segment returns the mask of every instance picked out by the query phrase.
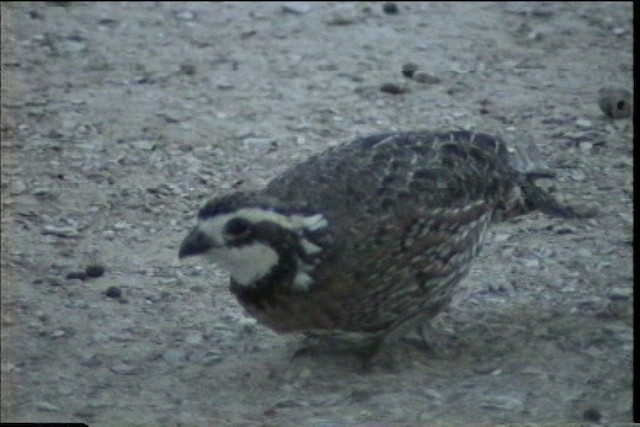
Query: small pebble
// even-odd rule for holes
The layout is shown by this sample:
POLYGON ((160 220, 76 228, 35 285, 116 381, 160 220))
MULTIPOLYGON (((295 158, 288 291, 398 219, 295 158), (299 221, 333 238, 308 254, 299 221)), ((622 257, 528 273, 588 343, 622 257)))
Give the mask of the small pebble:
POLYGON ((120 362, 110 367, 111 371, 117 374, 124 375, 130 375, 135 373, 135 368, 125 363, 120 362))
POLYGON ((87 277, 91 278, 95 278, 99 277, 103 275, 105 271, 105 267, 103 265, 97 264, 92 264, 87 266, 85 272, 87 277))
POLYGON ((60 237, 75 237, 79 236, 79 232, 75 228, 68 226, 62 226, 46 225, 43 229, 42 234, 49 234, 54 235, 60 237))
POLYGON ((89 408, 83 408, 73 413, 73 415, 81 419, 85 420, 89 420, 96 417, 97 413, 89 408))
POLYGON ((441 82, 441 79, 426 72, 422 71, 418 71, 413 75, 413 79, 417 82, 427 84, 437 84, 441 82))
POLYGON ((47 402, 46 402, 41 401, 36 403, 36 405, 35 405, 37 409, 49 412, 58 412, 59 408, 52 404, 47 402))
POLYGON ((402 73, 405 77, 410 78, 411 78, 418 69, 417 65, 413 63, 404 63, 402 67, 402 73))
POLYGON ((199 344, 203 341, 203 337, 201 333, 197 331, 191 333, 186 336, 185 341, 187 344, 194 345, 199 344))
POLYGON ((380 86, 380 91, 385 93, 394 94, 392 95, 402 94, 407 92, 407 89, 393 83, 385 83, 380 86))
POLYGON ((47 285, 55 287, 62 286, 62 284, 57 278, 53 277, 46 277, 48 278, 40 279, 35 279, 32 284, 39 284, 46 283, 47 285))
POLYGON ((621 36, 625 34, 626 32, 627 31, 623 28, 619 27, 615 28, 611 31, 617 36, 621 36))
POLYGON ((186 21, 190 21, 194 19, 195 19, 195 14, 189 11, 183 11, 181 12, 175 14, 177 15, 175 15, 178 20, 186 21))
POLYGON ((289 13, 299 15, 306 13, 311 10, 311 5, 301 2, 287 2, 282 5, 282 13, 289 13))
POLYGON ((102 365, 102 361, 101 360, 96 354, 89 356, 83 358, 80 363, 83 366, 90 368, 96 368, 102 365))
POLYGON ((356 20, 355 12, 351 10, 346 10, 342 11, 335 11, 332 15, 331 19, 328 21, 328 25, 339 26, 345 26, 353 24, 356 20))
POLYGON ((196 70, 195 65, 188 63, 183 63, 181 64, 180 65, 180 71, 182 74, 191 75, 195 74, 196 70))
POLYGON ((592 123, 591 121, 586 119, 580 118, 575 121, 576 126, 580 127, 581 128, 590 128, 592 127, 592 123))
POLYGON ((595 408, 592 407, 587 409, 583 412, 583 418, 588 421, 592 422, 596 422, 596 423, 600 421, 602 417, 600 411, 595 408))
POLYGON ((585 180, 586 178, 586 174, 580 169, 575 169, 575 170, 571 172, 569 176, 575 181, 580 182, 585 180))
POLYGON ((65 336, 66 334, 64 330, 60 329, 56 330, 51 333, 51 337, 55 338, 59 338, 65 336))
POLYGON ((527 268, 539 268, 540 264, 538 259, 536 258, 530 258, 526 259, 522 259, 521 261, 521 264, 525 266, 527 268))
POLYGON ((104 292, 107 297, 116 299, 121 297, 122 295, 122 290, 117 286, 111 286, 104 292))
POLYGON ((127 223, 123 221, 120 221, 113 225, 114 230, 119 231, 125 230, 131 227, 130 226, 128 223, 127 223))
POLYGON ((87 274, 85 272, 79 271, 73 271, 75 272, 71 272, 66 275, 65 278, 69 280, 76 279, 84 280, 87 278, 87 274))
POLYGON ((103 18, 98 21, 99 26, 100 25, 109 28, 115 28, 119 26, 119 21, 109 18, 103 18))
POLYGON ((49 188, 39 187, 40 188, 36 188, 32 191, 32 195, 37 196, 46 196, 51 194, 51 190, 49 188))
POLYGON ((508 396, 488 396, 481 400, 481 407, 488 409, 499 410, 504 410, 508 411, 517 410, 522 408, 523 404, 522 400, 514 397, 508 396))
POLYGON ((608 297, 612 300, 625 300, 630 299, 633 295, 633 288, 629 287, 612 287, 608 293, 608 297))
POLYGON ((391 2, 388 2, 383 5, 383 9, 384 13, 391 15, 394 15, 399 13, 399 9, 397 5, 396 4, 391 2))

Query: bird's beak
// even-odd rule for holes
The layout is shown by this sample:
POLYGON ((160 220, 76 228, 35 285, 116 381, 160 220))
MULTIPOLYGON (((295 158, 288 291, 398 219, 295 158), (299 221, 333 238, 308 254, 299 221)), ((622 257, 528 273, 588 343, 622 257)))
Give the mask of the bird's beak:
POLYGON ((179 251, 179 259, 190 256, 201 255, 207 252, 211 248, 215 246, 213 240, 211 239, 196 226, 185 238, 182 242, 179 251))

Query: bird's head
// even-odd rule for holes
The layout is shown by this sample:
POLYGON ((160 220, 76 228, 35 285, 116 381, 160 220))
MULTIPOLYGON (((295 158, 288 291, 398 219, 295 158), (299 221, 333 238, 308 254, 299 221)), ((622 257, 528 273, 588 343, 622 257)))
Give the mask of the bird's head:
POLYGON ((239 286, 250 286, 274 274, 290 277, 290 285, 293 290, 308 290, 312 282, 309 272, 314 268, 313 259, 322 251, 322 247, 312 241, 314 233, 326 227, 328 223, 321 214, 312 214, 286 213, 282 210, 263 204, 252 203, 251 197, 243 193, 237 193, 211 200, 199 211, 197 224, 184 239, 180 247, 179 258, 200 255, 204 256, 229 272, 233 281, 239 286))

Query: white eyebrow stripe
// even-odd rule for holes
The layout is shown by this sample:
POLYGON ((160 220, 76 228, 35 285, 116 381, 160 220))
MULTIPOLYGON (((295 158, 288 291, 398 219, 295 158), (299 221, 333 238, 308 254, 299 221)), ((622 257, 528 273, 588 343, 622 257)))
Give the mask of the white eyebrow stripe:
POLYGON ((314 231, 327 226, 328 223, 321 213, 310 216, 299 215, 295 214, 291 215, 284 215, 273 211, 257 208, 242 208, 235 212, 227 215, 242 217, 254 223, 264 221, 270 221, 290 230, 301 231, 305 229, 310 231, 314 231))

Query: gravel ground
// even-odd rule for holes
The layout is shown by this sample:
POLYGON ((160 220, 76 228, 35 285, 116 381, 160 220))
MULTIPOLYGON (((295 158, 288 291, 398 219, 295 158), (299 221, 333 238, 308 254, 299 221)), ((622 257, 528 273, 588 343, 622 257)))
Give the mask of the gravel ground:
POLYGON ((420 425, 437 423, 632 422, 633 274, 633 124, 631 118, 610 119, 598 107, 598 90, 614 85, 633 92, 633 5, 629 3, 397 3, 397 13, 379 3, 2 3, 2 421, 81 421, 96 425, 420 425), (257 188, 289 166, 315 152, 369 133, 453 126, 498 133, 513 144, 532 140, 558 177, 541 181, 563 200, 596 209, 594 218, 563 220, 536 213, 495 226, 469 277, 460 285, 456 303, 433 322, 430 352, 398 343, 394 366, 361 373, 354 357, 322 354, 291 359, 301 337, 276 335, 248 318, 227 289, 228 276, 214 267, 178 262, 177 250, 200 205, 210 196, 241 188, 257 188), (412 79, 403 77, 402 65, 411 62, 419 67, 412 79))

